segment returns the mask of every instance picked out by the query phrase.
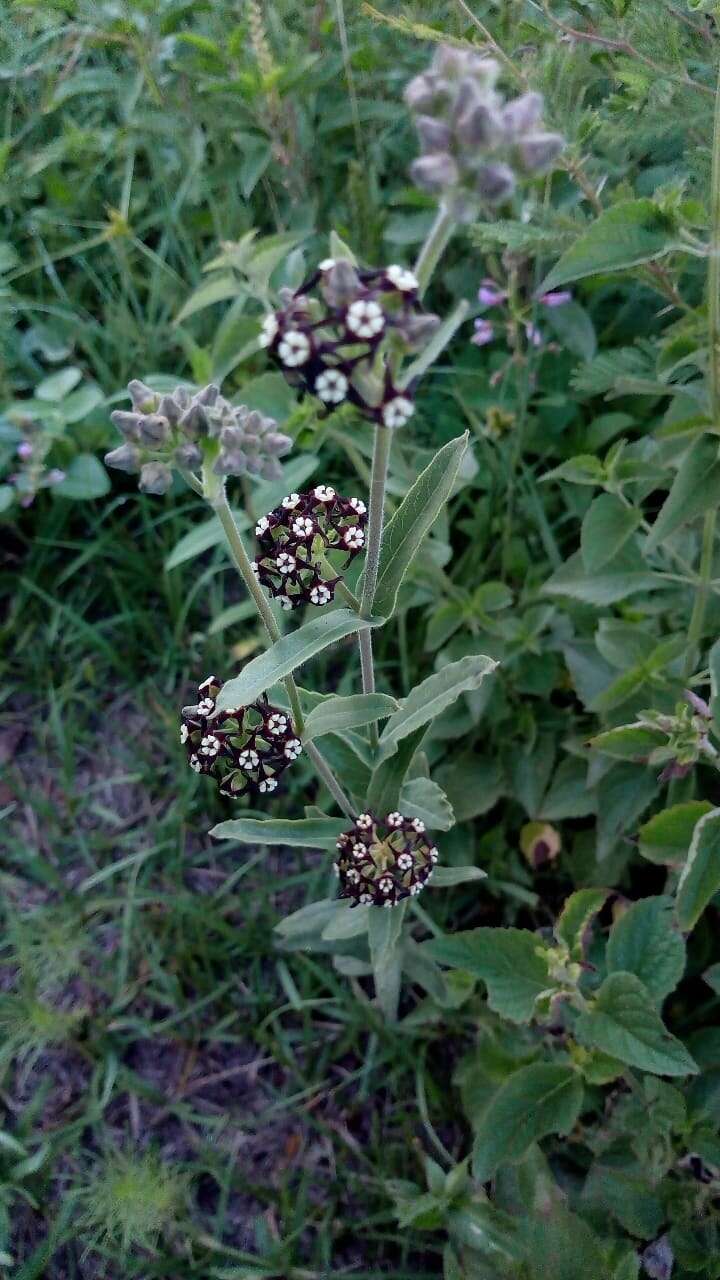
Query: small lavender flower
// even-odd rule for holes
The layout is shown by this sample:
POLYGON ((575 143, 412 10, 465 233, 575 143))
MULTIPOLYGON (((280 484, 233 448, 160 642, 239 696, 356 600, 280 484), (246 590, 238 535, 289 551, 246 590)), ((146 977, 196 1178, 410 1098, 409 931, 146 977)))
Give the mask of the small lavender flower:
POLYGON ((527 340, 530 345, 536 348, 540 347, 543 343, 543 337, 541 331, 533 324, 529 322, 524 325, 527 340))
POLYGON ((556 308, 565 305, 572 300, 572 291, 568 290, 558 290, 546 292, 540 295, 538 299, 539 303, 549 308, 556 308))
POLYGON ((494 280, 490 278, 484 278, 478 291, 478 299, 482 305, 490 307, 497 306, 506 300, 508 295, 506 291, 501 290, 494 280))
POLYGON ((473 322, 475 331, 470 340, 472 344, 481 347, 491 342, 494 337, 494 327, 490 322, 484 319, 477 319, 473 322))

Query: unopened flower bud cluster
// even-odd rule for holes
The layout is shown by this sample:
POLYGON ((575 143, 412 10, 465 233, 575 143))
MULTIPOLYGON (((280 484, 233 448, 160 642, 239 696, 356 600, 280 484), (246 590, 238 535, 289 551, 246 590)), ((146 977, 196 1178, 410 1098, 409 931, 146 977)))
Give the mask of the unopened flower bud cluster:
POLYGON ((365 548, 366 504, 357 497, 346 498, 337 494, 331 486, 320 484, 310 492, 288 494, 275 509, 258 521, 256 528, 259 550, 253 568, 261 584, 288 610, 308 603, 320 607, 332 602, 340 575, 328 572, 327 553, 332 552, 342 553, 345 567, 365 548))
POLYGON ((399 812, 392 812, 382 819, 377 819, 371 812, 357 815, 354 826, 340 836, 337 842, 338 855, 335 867, 340 883, 339 897, 351 899, 352 905, 372 905, 390 908, 406 898, 418 895, 430 879, 439 856, 438 849, 427 839, 425 824, 421 819, 407 817, 399 812))
POLYGON ((534 176, 550 168, 565 142, 560 134, 546 130, 542 122, 543 97, 533 91, 506 101, 496 87, 500 69, 497 61, 469 50, 439 45, 428 71, 415 77, 405 88, 405 101, 414 118, 422 153, 411 166, 412 180, 422 189, 442 197, 457 221, 472 221, 482 207, 491 208, 501 205, 513 195, 518 181, 527 176, 534 176))
POLYGON ((216 698, 222 684, 211 675, 198 686, 198 704, 183 708, 181 721, 180 738, 187 751, 189 765, 197 773, 210 774, 218 780, 220 793, 235 799, 247 793, 266 795, 277 790, 281 774, 302 752, 302 745, 294 730, 290 716, 263 698, 247 706, 220 712, 216 712, 216 698))
POLYGON ((277 361, 288 381, 318 397, 329 410, 347 402, 353 404, 369 419, 389 429, 404 426, 414 412, 412 389, 396 386, 386 351, 390 342, 396 354, 413 351, 424 345, 437 327, 438 318, 423 312, 418 299, 418 281, 411 271, 399 265, 370 270, 357 270, 349 260, 325 259, 314 274, 296 293, 284 292, 281 309, 267 315, 262 323, 260 341, 277 361))
POLYGON ((139 488, 145 492, 160 494, 167 492, 172 482, 174 469, 191 472, 202 464, 207 454, 213 458, 213 469, 217 475, 255 475, 265 479, 277 479, 282 473, 278 459, 291 449, 291 439, 280 433, 274 420, 244 406, 234 406, 219 394, 218 386, 211 384, 194 393, 182 386, 170 394, 157 393, 140 381, 134 379, 128 387, 133 410, 112 412, 112 420, 125 438, 125 443, 106 455, 106 465, 140 475, 139 488))

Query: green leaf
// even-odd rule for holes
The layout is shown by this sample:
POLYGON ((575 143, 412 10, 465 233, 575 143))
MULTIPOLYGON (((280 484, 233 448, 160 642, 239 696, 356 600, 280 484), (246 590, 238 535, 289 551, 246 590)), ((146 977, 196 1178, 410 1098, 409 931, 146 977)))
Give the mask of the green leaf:
POLYGON ((397 701, 389 695, 375 693, 327 698, 311 711, 307 717, 303 737, 307 741, 332 732, 337 732, 361 726, 391 715, 398 707, 397 701))
POLYGON ((584 888, 576 891, 566 899, 561 913, 556 923, 555 932, 557 939, 566 945, 573 958, 579 958, 582 953, 582 941, 583 935, 590 921, 602 908, 608 896, 608 890, 603 888, 584 888))
POLYGON ((320 941, 324 930, 338 914, 344 904, 334 899, 324 899, 306 905, 280 921, 274 926, 274 930, 290 948, 307 946, 320 941))
POLYGON ((575 301, 570 301, 559 307, 547 307, 543 318, 565 349, 585 361, 590 361, 596 353, 597 341, 595 330, 592 320, 585 308, 575 301))
POLYGON ((387 618, 393 613, 400 585, 421 544, 452 492, 455 480, 468 443, 468 433, 443 446, 416 480, 385 527, 383 536, 374 608, 377 614, 387 618))
POLYGON ((47 377, 39 383, 34 392, 37 399, 55 404, 61 402, 78 384, 82 378, 82 370, 76 367, 66 367, 47 377))
POLYGON ((218 302, 236 298, 245 291, 234 273, 228 272, 211 276, 203 281, 191 294, 176 317, 175 324, 180 323, 194 314, 218 302))
POLYGON ((422 726, 412 734, 403 739, 399 748, 389 760, 380 761, 374 768, 367 793, 367 806, 379 814, 386 814, 397 808, 401 791, 408 771, 427 731, 427 726, 422 726))
POLYGON ((402 702, 399 710, 390 717, 380 738, 380 761, 386 759, 396 751, 400 740, 435 719, 463 693, 477 689, 487 675, 494 671, 498 664, 491 658, 481 655, 466 657, 445 667, 416 686, 402 702))
POLYGON ((679 528, 720 503, 720 466, 718 437, 711 435, 701 435, 688 449, 674 478, 669 492, 646 540, 645 551, 650 552, 679 528))
POLYGON ((513 1073, 497 1092, 490 1105, 484 1112, 475 1130, 473 1152, 473 1175, 479 1183, 487 1182, 501 1165, 521 1161, 534 1142, 552 1133, 566 1135, 572 1130, 579 1116, 583 1099, 583 1082, 574 1068, 560 1064, 534 1063, 513 1073))
POLYGON ((268 650, 248 663, 237 677, 226 682, 218 694, 217 709, 224 710, 244 706, 254 701, 264 692, 324 649, 349 635, 378 625, 379 619, 365 620, 349 609, 342 608, 305 623, 294 632, 277 640, 268 650))
MULTIPOLYGON (((164 567, 167 572, 202 554, 213 547, 222 543, 225 535, 217 517, 212 518, 197 525, 181 538, 165 560, 164 567)), ((234 516, 237 527, 241 532, 249 528, 249 522, 243 512, 234 511, 234 516)))
POLYGON ((653 750, 667 742, 667 736, 658 731, 639 724, 627 724, 601 733, 590 740, 589 745, 609 756, 621 760, 644 762, 653 750))
POLYGON ((684 973, 686 958, 685 944, 674 923, 672 898, 665 896, 647 897, 635 903, 624 912, 612 929, 606 951, 606 964, 609 973, 620 971, 631 973, 640 979, 659 1003, 674 990, 684 973))
POLYGON ((696 826, 700 818, 711 811, 712 805, 707 801, 692 800, 672 806, 655 815, 641 826, 639 832, 639 853, 649 861, 662 865, 675 865, 683 862, 687 856, 696 826))
POLYGON ((595 1047, 631 1066, 660 1075, 679 1076, 697 1073, 698 1068, 682 1043, 667 1030, 655 1008, 653 1000, 646 987, 633 973, 616 972, 606 978, 591 1009, 580 1014, 575 1027, 575 1033, 579 1041, 587 1046, 595 1047))
POLYGON ((587 573, 580 552, 573 554, 551 577, 543 587, 544 594, 555 596, 566 596, 593 605, 602 606, 617 602, 640 591, 655 590, 664 583, 659 576, 650 572, 640 556, 634 549, 626 546, 616 556, 601 572, 587 573))
POLYGON ((430 940, 422 946, 439 963, 464 970, 483 979, 487 987, 489 1008, 514 1022, 528 1022, 532 1017, 536 999, 550 986, 546 956, 547 948, 535 934, 521 929, 484 927, 430 940))
POLYGON ((8 484, 0 484, 0 515, 8 510, 14 505, 16 494, 14 487, 8 484))
POLYGON ((603 493, 594 499, 583 520, 581 530, 581 550, 584 566, 590 572, 595 572, 610 562, 640 524, 641 514, 637 509, 629 507, 613 494, 603 493))
POLYGON ((67 467, 64 479, 52 488, 53 494, 67 499, 80 500, 90 500, 105 496, 111 488, 110 480, 104 466, 94 454, 77 454, 67 467))
POLYGON ((334 849, 338 837, 347 827, 347 819, 315 818, 292 820, 274 819, 262 820, 239 818, 227 820, 217 824, 208 833, 216 839, 230 839, 240 843, 253 845, 262 844, 301 847, 334 849))
POLYGON ((601 213, 565 253, 539 286, 539 291, 544 292, 575 280, 596 274, 603 274, 636 266, 659 258, 677 248, 679 244, 675 228, 669 218, 649 198, 622 201, 601 213))
POLYGON ((434 889, 454 887, 458 885, 482 880, 487 878, 487 873, 479 867, 473 866, 436 866, 429 887, 434 889))
POLYGON ((708 904, 720 889, 720 808, 716 808, 703 815, 695 825, 686 863, 683 868, 677 888, 677 911, 680 928, 684 931, 690 931, 695 925, 708 904))
POLYGON ((401 812, 410 817, 420 818, 428 828, 447 831, 455 824, 455 815, 444 791, 435 781, 421 776, 404 782, 401 791, 399 804, 401 812))
POLYGON ((387 1020, 391 1022, 396 1021, 400 990, 402 967, 402 956, 400 945, 406 903, 389 911, 376 908, 368 914, 368 941, 372 964, 377 1002, 387 1020))

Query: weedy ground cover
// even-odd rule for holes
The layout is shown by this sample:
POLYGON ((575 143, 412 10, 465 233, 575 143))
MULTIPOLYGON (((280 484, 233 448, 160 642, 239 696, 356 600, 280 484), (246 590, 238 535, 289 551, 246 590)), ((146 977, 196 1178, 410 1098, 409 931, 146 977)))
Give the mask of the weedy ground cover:
POLYGON ((432 5, 75 3, 13 5, 3 11, 0 452, 2 655, 0 845, 0 1264, 10 1277, 440 1277, 450 1280, 687 1280, 720 1276, 718 956, 720 668, 716 509, 720 498, 720 28, 713 3, 437 4, 432 5))

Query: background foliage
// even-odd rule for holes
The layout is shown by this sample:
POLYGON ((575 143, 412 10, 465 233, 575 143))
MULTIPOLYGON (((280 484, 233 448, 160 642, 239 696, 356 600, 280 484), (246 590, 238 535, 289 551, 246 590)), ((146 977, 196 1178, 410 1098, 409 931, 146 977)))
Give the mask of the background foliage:
MULTIPOLYGON (((712 5, 612 0, 573 4, 348 4, 16 3, 2 9, 3 178, 0 239, 3 701, 0 710, 3 936, 0 958, 0 1261, 17 1276, 409 1276, 561 1278, 718 1276, 717 787, 712 741, 719 663, 714 513, 719 497, 717 377, 708 344, 707 242, 712 235, 712 126, 720 42, 712 5), (342 935, 311 942, 292 913, 332 892, 326 857, 300 846, 239 852, 204 835, 232 811, 185 769, 177 743, 177 709, 200 678, 255 654, 261 638, 216 534, 185 492, 158 502, 108 480, 100 459, 114 440, 107 420, 128 377, 224 381, 223 391, 278 417, 297 442, 287 485, 368 475, 370 430, 342 411, 320 425, 255 350, 257 292, 300 281, 334 229, 366 262, 412 261, 435 212, 406 176, 417 147, 401 94, 439 36, 493 49, 508 90, 543 90, 548 121, 568 138, 560 169, 493 220, 467 227, 451 242, 433 286, 432 307, 444 315, 463 297, 494 326, 494 341, 478 349, 468 322, 423 387, 413 428, 396 441, 389 492, 395 505, 434 450, 469 429, 474 448, 378 652, 384 689, 396 693, 471 653, 499 659, 500 673, 441 714, 424 751, 457 821, 441 840, 445 867, 482 866, 489 878, 422 897, 399 1024, 388 1027, 369 998, 366 961, 342 935), (22 507, 12 477, 29 417, 41 434, 43 467, 66 473, 22 507), (558 1005, 540 1003, 550 986, 581 995, 570 1050, 558 1005), (510 297, 486 312, 476 289, 489 274, 510 297), (250 281, 237 245, 253 229, 259 236, 250 281), (572 289, 564 307, 543 306, 543 290, 572 289), (709 701, 708 715, 682 701, 687 684, 709 701)), ((316 687, 355 690, 343 645, 313 663, 316 687)), ((322 799, 304 763, 278 817, 322 799)), ((347 777, 360 766, 337 746, 334 764, 347 777)))

